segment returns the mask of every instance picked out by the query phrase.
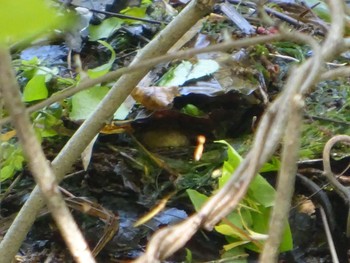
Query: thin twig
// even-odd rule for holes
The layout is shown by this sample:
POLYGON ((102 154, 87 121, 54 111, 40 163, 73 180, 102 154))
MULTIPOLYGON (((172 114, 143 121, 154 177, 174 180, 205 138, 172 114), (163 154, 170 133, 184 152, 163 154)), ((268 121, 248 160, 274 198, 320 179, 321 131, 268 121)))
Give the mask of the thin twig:
MULTIPOLYGON (((62 180, 64 176, 71 168, 74 163, 79 157, 81 153, 108 120, 131 92, 136 85, 143 77, 152 66, 144 67, 142 71, 137 71, 120 78, 100 104, 94 113, 84 122, 59 153, 52 163, 52 167, 57 177, 58 181, 62 180)), ((141 50, 133 61, 133 65, 137 64, 150 58, 165 54, 170 47, 201 18, 210 12, 214 4, 214 1, 200 0, 195 0, 190 2, 174 20, 165 28, 147 45, 141 50)), ((37 186, 33 191, 25 204, 19 212, 16 218, 0 244, 0 256, 1 260, 13 257, 16 253, 32 225, 35 220, 36 216, 43 205, 40 191, 37 186), (16 242, 12 242, 15 238, 16 242)))
MULTIPOLYGON (((215 51, 224 51, 233 48, 239 48, 251 45, 281 40, 283 38, 279 33, 274 35, 264 36, 238 40, 230 40, 226 42, 214 45, 201 49, 194 48, 161 56, 154 58, 150 58, 135 64, 110 72, 103 76, 93 79, 85 79, 76 86, 72 86, 53 95, 49 98, 32 106, 27 109, 28 113, 31 113, 44 107, 52 104, 58 101, 60 101, 81 91, 92 87, 101 83, 108 83, 114 81, 121 76, 125 74, 129 74, 146 69, 147 68, 176 59, 182 59, 189 58, 197 54, 214 52, 215 51)), ((10 121, 9 117, 0 120, 0 125, 4 125, 10 121)))
POLYGON ((323 208, 321 207, 319 207, 323 224, 327 239, 328 244, 332 258, 332 262, 335 263, 339 263, 339 260, 337 254, 332 236, 328 222, 326 214, 323 208))
MULTIPOLYGON (((37 138, 34 130, 30 122, 29 117, 25 112, 25 107, 21 100, 20 89, 11 66, 11 57, 8 50, 4 48, 0 48, 0 89, 4 98, 5 105, 10 114, 25 155, 34 178, 40 189, 48 207, 72 255, 76 262, 95 262, 90 250, 64 201, 62 196, 59 191, 54 172, 53 172, 37 138)), ((12 261, 12 257, 4 257, 1 262, 12 261)))
MULTIPOLYGON (((222 218, 235 208, 240 200, 246 193, 248 185, 263 164, 273 153, 285 128, 286 120, 290 111, 290 100, 299 92, 305 93, 309 90, 311 86, 317 82, 318 74, 323 61, 320 49, 313 39, 309 37, 300 35, 295 32, 294 35, 310 43, 314 49, 314 57, 303 64, 296 70, 291 73, 286 87, 280 97, 273 102, 267 110, 261 121, 251 150, 227 183, 218 193, 209 199, 198 213, 190 217, 182 223, 162 229, 156 232, 149 243, 146 253, 134 262, 143 263, 158 262, 171 254, 184 245, 200 226, 203 226, 209 230, 222 218)), ((335 1, 330 4, 332 18, 336 17, 333 21, 331 27, 333 34, 328 35, 322 50, 322 54, 325 59, 330 58, 344 48, 341 39, 343 35, 343 29, 344 25, 343 18, 342 6, 340 1, 335 1)))
POLYGON ((71 4, 73 3, 69 4, 74 7, 82 7, 87 9, 90 11, 95 13, 99 13, 114 17, 122 18, 123 19, 128 19, 138 21, 155 24, 160 24, 158 25, 164 24, 168 24, 167 22, 159 21, 151 19, 141 18, 128 15, 121 14, 112 12, 104 11, 99 10, 85 7, 79 5, 71 4))
POLYGON ((348 206, 347 217, 347 226, 346 233, 347 237, 350 237, 350 190, 346 187, 341 184, 334 175, 331 168, 330 159, 331 150, 334 145, 339 142, 350 142, 350 136, 346 135, 339 135, 332 137, 326 144, 323 151, 323 164, 324 174, 328 180, 332 185, 337 193, 342 197, 348 206))
POLYGON ((260 259, 262 263, 277 262, 278 250, 287 224, 291 201, 294 191, 295 178, 297 169, 298 152, 300 145, 300 140, 302 117, 302 109, 304 105, 304 101, 301 95, 297 94, 291 102, 292 106, 291 107, 290 117, 286 128, 286 132, 283 146, 281 170, 278 177, 276 197, 275 198, 275 203, 271 217, 268 238, 261 255, 260 259))

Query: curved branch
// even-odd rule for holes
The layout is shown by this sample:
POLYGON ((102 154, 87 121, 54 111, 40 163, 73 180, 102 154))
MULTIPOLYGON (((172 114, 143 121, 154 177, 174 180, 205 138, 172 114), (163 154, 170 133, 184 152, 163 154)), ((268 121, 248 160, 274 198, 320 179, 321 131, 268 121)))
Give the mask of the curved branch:
MULTIPOLYGON (((58 181, 62 179, 79 157, 81 153, 99 131, 108 119, 122 103, 149 69, 150 67, 122 77, 117 81, 106 97, 102 101, 97 109, 83 124, 64 147, 52 163, 52 168, 57 177, 58 181)), ((193 1, 162 31, 147 45, 142 49, 133 61, 132 65, 153 57, 166 53, 169 48, 194 24, 211 10, 215 1, 193 1)), ((43 205, 40 191, 37 186, 33 191, 25 204, 20 211, 0 244, 0 257, 3 263, 10 262, 15 255, 33 223, 39 211, 43 205), (11 241, 16 239, 16 243, 11 241)))

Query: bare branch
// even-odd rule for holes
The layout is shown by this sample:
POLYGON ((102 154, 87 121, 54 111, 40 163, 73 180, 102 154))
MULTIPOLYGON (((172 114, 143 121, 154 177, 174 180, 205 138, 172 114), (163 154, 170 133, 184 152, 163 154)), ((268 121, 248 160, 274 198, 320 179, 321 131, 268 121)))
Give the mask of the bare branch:
MULTIPOLYGON (((48 207, 72 255, 77 262, 95 262, 90 250, 63 199, 58 187, 54 173, 51 168, 47 159, 46 159, 40 144, 36 136, 28 115, 25 112, 25 107, 21 100, 20 89, 11 66, 11 57, 8 50, 4 48, 0 48, 0 89, 4 99, 5 105, 10 113, 14 125, 28 162, 31 171, 40 189, 48 207)), ((3 255, 1 262, 11 262, 14 255, 3 255)))
POLYGON ((291 102, 291 111, 289 118, 283 145, 282 160, 281 169, 278 178, 277 187, 277 191, 275 199, 275 203, 271 217, 268 238, 261 255, 260 260, 263 263, 277 262, 279 248, 288 220, 288 216, 290 208, 292 196, 293 196, 298 157, 298 153, 300 145, 300 139, 302 123, 302 110, 304 106, 304 100, 300 94, 296 94, 291 102))
MULTIPOLYGON (((52 163, 52 168, 57 177, 57 180, 60 181, 79 157, 81 153, 98 132, 108 119, 122 103, 129 94, 151 67, 124 76, 118 80, 108 94, 100 104, 98 108, 83 124, 61 151, 52 163)), ((155 57, 163 54, 194 24, 211 10, 215 1, 192 1, 163 31, 162 31, 144 48, 140 52, 132 63, 134 65, 149 58, 155 57)), ((29 230, 35 220, 36 216, 43 205, 39 188, 37 186, 33 191, 26 203, 22 208, 0 244, 0 257, 2 260, 8 257, 13 257, 16 253, 29 230), (16 239, 16 243, 11 241, 16 239)))

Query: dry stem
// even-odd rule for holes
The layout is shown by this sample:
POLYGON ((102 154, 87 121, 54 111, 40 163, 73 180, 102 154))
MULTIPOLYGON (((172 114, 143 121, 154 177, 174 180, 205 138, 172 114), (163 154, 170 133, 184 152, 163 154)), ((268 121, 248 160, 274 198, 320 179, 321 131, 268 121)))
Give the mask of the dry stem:
MULTIPOLYGON (((11 57, 8 50, 4 48, 0 48, 0 89, 4 99, 5 104, 10 113, 20 141, 31 171, 38 185, 48 207, 72 255, 76 262, 95 262, 86 242, 64 201, 57 184, 55 176, 44 154, 40 144, 35 134, 34 128, 32 126, 28 114, 25 113, 25 107, 21 100, 20 88, 17 82, 11 66, 11 57)), ((12 258, 2 258, 1 262, 12 261, 12 258)))
MULTIPOLYGON (((83 124, 61 151, 52 163, 52 167, 57 177, 57 180, 61 180, 71 167, 84 149, 99 131, 108 119, 122 103, 131 92, 136 85, 150 68, 150 66, 139 71, 122 77, 118 80, 108 94, 103 100, 96 111, 83 124)), ((164 54, 188 29, 211 10, 215 1, 208 1, 198 0, 192 2, 162 31, 138 54, 133 63, 134 64, 138 63, 143 60, 164 54)), ((40 192, 38 187, 36 187, 14 221, 0 245, 0 257, 3 263, 10 262, 18 250, 30 228, 35 220, 36 216, 43 205, 40 192)))

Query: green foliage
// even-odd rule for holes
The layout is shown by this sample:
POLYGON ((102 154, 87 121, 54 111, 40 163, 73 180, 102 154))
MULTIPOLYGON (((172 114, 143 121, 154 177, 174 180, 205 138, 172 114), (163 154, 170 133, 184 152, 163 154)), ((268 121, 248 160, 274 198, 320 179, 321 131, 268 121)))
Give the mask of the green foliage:
POLYGON ((185 263, 192 263, 193 262, 192 259, 192 252, 188 249, 186 249, 186 254, 185 263))
POLYGON ((181 112, 186 114, 192 116, 196 117, 203 116, 205 113, 202 111, 196 106, 192 104, 188 104, 184 106, 181 110, 181 112))
MULTIPOLYGON (((275 190, 261 175, 257 175, 251 183, 246 196, 240 204, 238 208, 227 216, 224 220, 215 227, 216 231, 224 235, 229 243, 224 247, 225 251, 237 250, 241 254, 241 247, 259 252, 262 244, 259 240, 266 239, 265 235, 268 231, 269 217, 274 202, 275 190)), ((227 161, 223 162, 222 175, 219 179, 219 190, 224 186, 242 161, 242 157, 225 141, 218 141, 228 147, 227 155, 228 155, 227 161)), ((208 199, 208 197, 192 189, 188 189, 187 192, 197 212, 208 199)), ((289 226, 287 226, 280 249, 280 251, 286 251, 292 249, 292 238, 289 226)), ((279 167, 279 162, 275 160, 271 164, 266 164, 263 168, 264 171, 276 171, 279 167)))
POLYGON ((11 44, 28 39, 43 33, 48 30, 61 26, 65 18, 62 16, 58 16, 58 13, 52 8, 48 6, 48 1, 36 0, 26 1, 28 0, 15 0, 17 1, 0 0, 0 44, 10 45, 11 44))
POLYGON ((80 92, 76 94, 72 97, 72 110, 70 113, 70 118, 73 120, 84 120, 88 118, 90 114, 94 111, 100 102, 102 100, 109 90, 108 87, 102 86, 96 86, 94 87, 80 92))
POLYGON ((44 99, 48 97, 48 91, 45 82, 45 76, 43 75, 36 75, 28 82, 24 89, 23 96, 23 100, 26 102, 30 102, 32 101, 44 99))
POLYGON ((61 134, 57 131, 59 131, 61 126, 63 125, 61 120, 62 114, 62 108, 60 104, 56 103, 40 111, 36 112, 31 115, 36 133, 39 138, 39 139, 56 136, 61 134))
POLYGON ((312 10, 313 12, 326 22, 330 22, 330 13, 329 9, 325 3, 324 1, 314 0, 305 0, 305 2, 309 7, 313 7, 312 10))
MULTIPOLYGON (((139 18, 146 18, 147 16, 147 9, 150 4, 152 4, 152 0, 142 0, 140 6, 130 7, 128 7, 121 11, 120 13, 131 16, 139 18)), ((124 21, 127 23, 131 24, 135 24, 142 23, 141 21, 130 19, 125 19, 124 21)))
MULTIPOLYGON (((98 85, 94 87, 87 90, 82 91, 72 96, 72 109, 70 113, 70 118, 74 120, 83 120, 89 117, 89 116, 97 107, 100 102, 108 92, 109 88, 105 86, 98 85)), ((91 78, 96 78, 104 75, 109 72, 116 57, 116 55, 113 49, 109 44, 104 41, 97 41, 106 47, 111 51, 111 56, 110 60, 106 63, 100 66, 93 69, 88 70, 87 74, 91 78)))
POLYGON ((0 176, 0 182, 2 182, 8 179, 13 177, 13 176, 17 171, 21 170, 23 165, 24 159, 21 148, 15 143, 12 144, 7 142, 2 142, 0 146, 0 161, 1 165, 0 176))
MULTIPOLYGON (((302 159, 318 158, 322 156, 323 147, 327 141, 335 134, 349 134, 350 130, 349 126, 350 120, 350 86, 345 79, 343 84, 340 79, 339 81, 327 81, 320 83, 314 91, 306 98, 307 110, 307 114, 311 116, 305 120, 303 128, 301 143, 300 155, 302 159)), ((334 149, 339 157, 348 155, 348 149, 338 148, 334 149)))
POLYGON ((295 43, 289 42, 279 42, 275 43, 275 47, 276 47, 279 53, 290 56, 300 61, 301 62, 303 62, 305 59, 306 53, 310 50, 306 48, 299 45, 295 43))
POLYGON ((49 91, 47 85, 52 79, 54 77, 59 79, 66 84, 72 84, 72 82, 67 79, 60 78, 58 75, 59 71, 57 67, 50 68, 43 66, 41 61, 36 57, 35 57, 30 60, 21 60, 20 62, 16 61, 14 63, 15 68, 19 75, 24 77, 29 80, 23 89, 23 102, 30 102, 47 98, 49 94, 49 91))
POLYGON ((99 40, 98 42, 104 46, 111 52, 111 56, 110 60, 106 63, 93 69, 89 69, 87 72, 88 76, 93 79, 93 78, 97 78, 104 75, 109 72, 116 58, 116 55, 114 50, 112 46, 107 43, 107 42, 99 40))
POLYGON ((124 20, 119 18, 113 17, 105 19, 100 25, 90 25, 89 28, 89 37, 90 41, 95 41, 99 39, 104 39, 109 37, 121 27, 124 22, 124 20))

